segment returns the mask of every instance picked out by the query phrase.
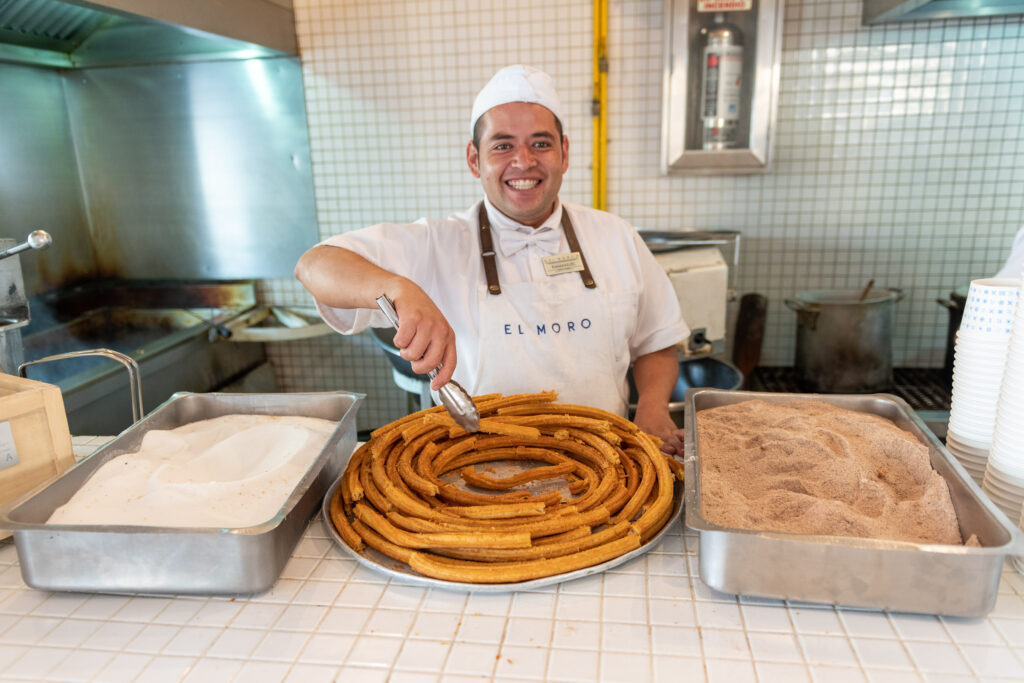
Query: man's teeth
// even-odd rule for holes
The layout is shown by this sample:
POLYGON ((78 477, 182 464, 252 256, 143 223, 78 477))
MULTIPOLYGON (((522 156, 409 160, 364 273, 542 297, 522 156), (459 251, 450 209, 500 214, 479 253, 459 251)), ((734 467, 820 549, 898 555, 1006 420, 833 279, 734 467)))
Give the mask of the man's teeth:
POLYGON ((534 179, 532 180, 511 180, 507 182, 513 189, 522 190, 527 190, 532 188, 536 186, 539 182, 539 180, 534 179))

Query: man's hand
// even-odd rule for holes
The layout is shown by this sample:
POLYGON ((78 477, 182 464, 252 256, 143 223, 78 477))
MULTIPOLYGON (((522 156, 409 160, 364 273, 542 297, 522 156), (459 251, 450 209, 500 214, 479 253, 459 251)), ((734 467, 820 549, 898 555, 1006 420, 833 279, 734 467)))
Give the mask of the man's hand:
POLYGON ((662 439, 662 451, 671 454, 683 455, 683 430, 676 427, 669 413, 668 402, 679 376, 678 358, 674 348, 670 347, 640 356, 633 363, 633 377, 637 390, 638 398, 634 423, 643 430, 662 439))
POLYGON ((643 431, 658 437, 662 440, 662 451, 668 454, 682 456, 684 452, 684 430, 676 426, 669 413, 667 405, 662 410, 654 409, 644 410, 643 406, 638 404, 634 422, 643 431))
POLYGON ((403 278, 394 284, 393 291, 387 292, 395 307, 399 321, 399 327, 393 341, 400 350, 401 357, 409 361, 414 371, 420 374, 426 374, 434 368, 439 368, 438 373, 431 383, 432 389, 437 390, 451 379, 457 362, 454 332, 447 320, 425 292, 409 280, 403 278))

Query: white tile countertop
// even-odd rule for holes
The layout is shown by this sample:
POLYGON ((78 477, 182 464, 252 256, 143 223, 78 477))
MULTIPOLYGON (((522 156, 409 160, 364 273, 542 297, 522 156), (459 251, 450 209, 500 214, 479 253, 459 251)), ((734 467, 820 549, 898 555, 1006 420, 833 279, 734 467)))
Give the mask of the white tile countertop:
MULTIPOLYGON (((14 544, 0 542, 0 680, 25 681, 394 681, 716 681, 827 681, 1024 681, 1024 578, 1006 564, 995 607, 986 619, 964 619, 858 610, 733 596, 712 591, 698 579, 696 535, 673 529, 651 552, 604 573, 538 590, 502 594, 454 592, 398 584, 354 561, 329 538, 319 517, 312 521, 277 583, 267 593, 237 597, 144 597, 37 591, 23 585, 14 544)), ((77 440, 78 450, 87 453, 108 439, 77 440)))

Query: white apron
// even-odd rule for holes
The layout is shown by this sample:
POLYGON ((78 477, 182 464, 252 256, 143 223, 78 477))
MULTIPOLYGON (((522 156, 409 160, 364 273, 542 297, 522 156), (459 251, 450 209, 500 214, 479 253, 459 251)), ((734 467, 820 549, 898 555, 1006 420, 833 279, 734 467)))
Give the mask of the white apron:
POLYGON ((589 405, 625 416, 628 397, 625 377, 629 362, 628 351, 623 359, 616 357, 626 333, 621 322, 628 319, 635 300, 629 295, 610 296, 601 287, 586 289, 577 272, 551 277, 545 282, 502 283, 500 295, 489 294, 486 285, 479 286, 479 358, 475 382, 469 392, 474 395, 496 392, 505 394, 528 393, 554 389, 559 393, 559 402, 589 405))

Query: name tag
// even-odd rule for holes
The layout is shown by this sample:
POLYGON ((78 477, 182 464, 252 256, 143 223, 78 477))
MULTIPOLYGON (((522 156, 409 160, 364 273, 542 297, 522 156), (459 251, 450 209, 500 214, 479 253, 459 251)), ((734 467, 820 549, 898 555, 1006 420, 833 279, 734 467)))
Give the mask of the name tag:
POLYGON ((559 254, 542 257, 542 262, 546 275, 551 276, 562 274, 583 271, 583 264, 580 252, 571 252, 566 254, 559 254))

